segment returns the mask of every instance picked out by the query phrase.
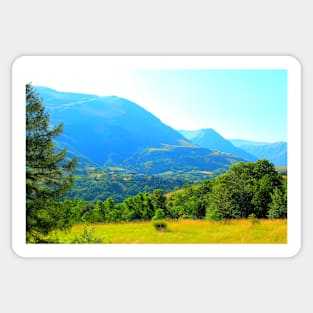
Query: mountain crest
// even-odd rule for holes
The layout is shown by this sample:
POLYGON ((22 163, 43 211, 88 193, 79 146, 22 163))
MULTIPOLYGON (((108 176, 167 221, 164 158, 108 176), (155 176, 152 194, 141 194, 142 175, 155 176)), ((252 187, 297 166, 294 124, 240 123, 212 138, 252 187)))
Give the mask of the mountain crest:
POLYGON ((251 161, 255 161, 257 158, 253 155, 241 149, 234 146, 231 142, 227 140, 212 128, 201 129, 192 131, 186 130, 180 130, 180 133, 185 136, 185 138, 189 140, 193 143, 205 148, 212 150, 228 153, 238 156, 246 160, 251 161))

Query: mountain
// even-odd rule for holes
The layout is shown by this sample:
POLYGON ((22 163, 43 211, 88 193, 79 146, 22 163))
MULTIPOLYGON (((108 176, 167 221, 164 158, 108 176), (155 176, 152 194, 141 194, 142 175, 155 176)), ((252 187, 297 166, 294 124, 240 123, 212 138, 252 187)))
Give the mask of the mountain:
POLYGON ((149 147, 159 147, 163 144, 180 145, 186 141, 182 135, 170 127, 164 124, 156 117, 138 105, 128 100, 114 96, 104 97, 93 95, 63 92, 44 87, 35 87, 42 98, 44 104, 50 115, 52 124, 64 123, 64 130, 63 135, 58 138, 58 141, 72 150, 80 153, 100 165, 109 164, 116 164, 120 163, 132 154, 149 147))
POLYGON ((55 142, 57 151, 59 151, 64 148, 68 149, 67 150, 66 157, 69 160, 75 158, 73 157, 77 157, 78 161, 78 163, 75 170, 74 171, 75 174, 83 171, 87 168, 101 169, 101 166, 89 158, 82 154, 69 148, 69 147, 66 143, 58 141, 55 142))
POLYGON ((180 133, 187 139, 193 143, 202 147, 226 153, 229 153, 240 157, 248 161, 256 161, 257 157, 235 146, 229 141, 223 137, 212 128, 208 128, 206 129, 202 129, 193 131, 187 130, 179 130, 180 133))
POLYGON ((287 166, 287 142, 278 142, 272 143, 260 142, 250 141, 238 139, 231 139, 230 141, 234 145, 243 150, 254 155, 259 159, 267 159, 277 166, 287 166))
POLYGON ((52 125, 56 125, 62 122, 64 126, 64 133, 55 140, 60 147, 67 147, 71 155, 78 155, 79 161, 88 166, 95 164, 99 166, 119 166, 130 172, 149 174, 158 174, 171 173, 170 177, 178 177, 182 173, 190 173, 196 177, 200 175, 210 175, 227 169, 230 164, 243 160, 242 158, 200 147, 192 143, 177 131, 163 123, 156 117, 135 103, 128 100, 114 96, 105 97, 94 95, 64 92, 60 92, 46 87, 36 87, 36 89, 43 100, 44 105, 49 113, 52 125))

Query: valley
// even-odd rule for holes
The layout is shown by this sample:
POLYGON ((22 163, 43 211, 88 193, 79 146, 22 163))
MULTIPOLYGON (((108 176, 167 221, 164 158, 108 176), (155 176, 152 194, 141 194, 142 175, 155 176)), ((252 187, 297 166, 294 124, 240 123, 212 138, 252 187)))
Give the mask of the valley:
MULTIPOLYGON (((45 181, 41 172, 41 167, 28 167, 28 187, 31 191, 28 196, 27 239, 28 243, 41 242, 53 242, 50 231, 58 229, 81 229, 80 224, 93 225, 113 223, 144 223, 151 221, 167 229, 167 222, 170 226, 169 236, 176 222, 182 226, 181 220, 191 229, 193 224, 199 231, 201 223, 220 222, 232 220, 242 220, 244 225, 259 224, 261 220, 281 220, 283 224, 287 217, 287 170, 284 162, 272 163, 257 154, 251 154, 242 142, 227 140, 213 129, 203 129, 196 131, 175 130, 134 102, 114 96, 107 97, 84 94, 61 92, 45 87, 35 87, 45 106, 52 127, 60 127, 47 149, 60 161, 59 165, 70 164, 63 169, 71 172, 60 187, 69 191, 54 197, 47 197, 44 193, 52 194, 56 191, 55 184, 59 178, 54 178, 55 168, 49 173, 53 178, 45 181), (34 196, 38 193, 44 196, 34 196)), ((181 241, 177 239, 160 239, 160 242, 182 242, 189 243, 198 240, 211 243, 213 239, 186 238, 182 235, 181 241)), ((36 164, 46 157, 46 151, 40 155, 40 146, 32 146, 32 154, 41 156, 31 161, 36 164)), ((243 240, 235 236, 232 240, 248 243, 257 242, 254 234, 253 239, 243 240)), ((275 157, 277 149, 264 149, 270 158, 275 157)), ((207 228, 202 228, 200 237, 208 235, 207 228)), ((92 235, 86 227, 80 236, 92 235)), ((280 150, 283 155, 288 147, 280 145, 280 150)), ((50 167, 51 161, 48 154, 46 166, 50 167)), ((155 242, 145 238, 142 242, 148 243, 155 242)), ((229 241, 223 237, 215 242, 229 241)), ((59 244, 65 241, 54 238, 59 244)), ((140 242, 134 238, 129 242, 140 242)), ((37 136, 31 137, 29 132, 29 141, 37 136)))

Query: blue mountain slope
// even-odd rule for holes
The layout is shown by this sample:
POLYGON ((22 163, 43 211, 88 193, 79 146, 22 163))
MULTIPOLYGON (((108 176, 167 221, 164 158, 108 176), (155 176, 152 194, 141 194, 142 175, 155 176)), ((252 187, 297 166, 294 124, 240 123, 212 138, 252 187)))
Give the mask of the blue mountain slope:
POLYGON ((155 174, 171 171, 178 175, 195 171, 211 172, 218 170, 225 170, 234 162, 242 161, 242 158, 227 154, 206 149, 193 144, 177 131, 163 123, 156 117, 135 103, 128 100, 114 96, 104 97, 93 95, 63 92, 44 87, 35 87, 42 98, 51 118, 51 124, 64 123, 64 133, 56 139, 60 147, 67 147, 72 154, 78 153, 85 164, 93 162, 101 166, 108 166, 112 165, 121 166, 131 171, 155 174))
POLYGON ((277 166, 287 166, 287 142, 277 142, 273 143, 259 142, 249 141, 238 139, 231 139, 230 141, 236 146, 245 151, 254 155, 259 159, 267 159, 277 166))
POLYGON ((189 140, 193 143, 202 147, 226 153, 230 153, 234 155, 238 156, 248 161, 256 161, 257 159, 255 156, 239 148, 234 146, 231 142, 222 137, 222 136, 213 129, 209 128, 207 129, 202 129, 193 131, 181 130, 179 132, 186 137, 185 138, 189 140))
POLYGON ((102 166, 105 163, 119 163, 132 154, 144 148, 151 147, 159 147, 164 144, 180 145, 185 139, 183 136, 170 127, 164 124, 157 118, 143 108, 132 102, 115 96, 103 97, 92 95, 60 92, 44 87, 35 87, 43 99, 45 105, 50 114, 52 124, 64 123, 64 134, 58 139, 65 144, 69 144, 72 149, 81 153, 102 166))

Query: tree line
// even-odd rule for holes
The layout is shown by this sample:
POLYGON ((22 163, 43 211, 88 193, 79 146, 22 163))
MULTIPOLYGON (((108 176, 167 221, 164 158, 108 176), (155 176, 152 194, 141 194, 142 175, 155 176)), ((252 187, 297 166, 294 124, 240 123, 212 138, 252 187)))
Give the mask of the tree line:
POLYGON ((152 193, 143 192, 127 198, 122 203, 115 203, 111 196, 105 200, 94 203, 83 200, 68 199, 64 201, 59 201, 52 199, 38 199, 33 202, 32 214, 28 216, 31 228, 41 232, 46 232, 54 228, 66 227, 80 223, 101 223, 105 222, 112 223, 139 221, 149 221, 153 219, 204 219, 218 221, 228 219, 243 219, 253 215, 257 218, 266 219, 287 218, 287 186, 281 175, 277 172, 272 164, 265 160, 261 160, 254 163, 238 163, 232 166, 228 172, 210 180, 193 185, 166 195, 161 189, 156 189, 152 193))
POLYGON ((46 233, 55 228, 65 228, 77 223, 85 223, 144 221, 167 218, 172 219, 206 219, 210 220, 237 219, 247 218, 251 216, 258 218, 287 218, 287 183, 277 171, 272 163, 266 160, 260 160, 256 162, 242 162, 232 165, 228 171, 215 178, 167 194, 161 189, 156 189, 152 192, 141 192, 129 197, 117 204, 112 197, 92 203, 79 199, 63 199, 71 190, 74 179, 72 172, 77 162, 76 158, 68 160, 66 156, 66 148, 58 152, 52 140, 61 133, 63 128, 62 124, 54 127, 50 126, 49 116, 45 110, 41 99, 30 83, 26 87, 26 230, 28 235, 33 236, 37 233, 46 233))

